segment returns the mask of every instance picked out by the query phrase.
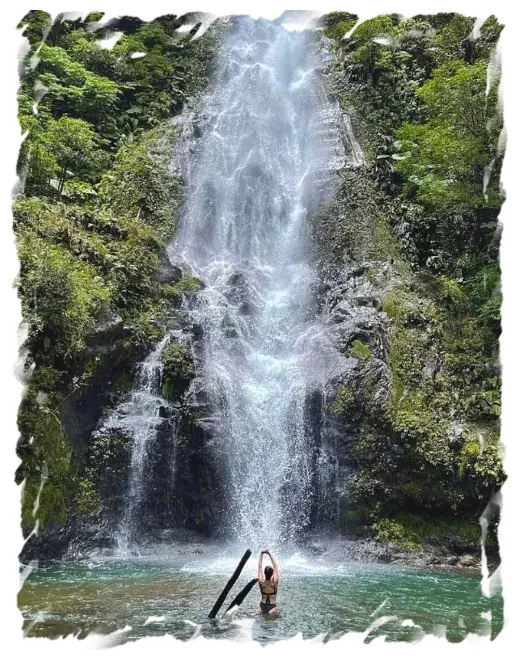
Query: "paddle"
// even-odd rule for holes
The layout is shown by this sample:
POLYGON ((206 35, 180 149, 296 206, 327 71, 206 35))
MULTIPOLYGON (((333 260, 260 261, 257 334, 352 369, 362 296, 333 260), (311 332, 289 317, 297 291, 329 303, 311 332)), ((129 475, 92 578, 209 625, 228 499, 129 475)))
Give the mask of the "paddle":
POLYGON ((245 564, 248 560, 252 553, 250 549, 247 549, 234 572, 221 593, 210 612, 207 618, 215 618, 223 603, 230 590, 238 578, 245 564))
POLYGON ((254 578, 238 593, 224 613, 224 617, 234 606, 240 606, 254 585, 258 582, 258 578, 254 578))

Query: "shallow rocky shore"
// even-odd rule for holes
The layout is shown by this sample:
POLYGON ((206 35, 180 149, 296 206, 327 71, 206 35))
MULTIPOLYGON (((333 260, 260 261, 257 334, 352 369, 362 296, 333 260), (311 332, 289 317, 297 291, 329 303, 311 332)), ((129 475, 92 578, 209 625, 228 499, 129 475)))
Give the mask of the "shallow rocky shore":
MULTIPOLYGON (((481 571, 481 553, 477 553, 460 549, 456 552, 452 544, 440 547, 426 542, 419 550, 410 551, 393 544, 386 545, 373 538, 358 538, 336 537, 332 539, 311 541, 307 546, 309 551, 316 557, 331 561, 341 561, 368 563, 387 563, 419 568, 450 568, 471 569, 481 571)), ((487 559, 489 571, 493 572, 499 565, 499 557, 490 555, 487 559)))
MULTIPOLYGON (((166 558, 173 556, 209 558, 219 555, 224 547, 218 539, 210 539, 195 531, 178 528, 162 530, 152 537, 143 540, 141 544, 123 553, 117 549, 117 543, 106 528, 91 526, 80 531, 62 528, 55 530, 53 535, 31 538, 20 554, 21 563, 27 564, 31 561, 53 560, 76 561, 113 558, 121 555, 128 559, 143 557, 166 558)), ((417 568, 459 569, 481 571, 481 554, 467 548, 463 540, 454 536, 443 545, 424 543, 419 550, 408 550, 391 543, 387 545, 373 538, 358 538, 336 535, 325 537, 316 535, 307 539, 300 547, 300 552, 310 561, 337 563, 348 562, 393 564, 417 568)), ((486 560, 491 574, 499 565, 499 557, 491 554, 486 560)))

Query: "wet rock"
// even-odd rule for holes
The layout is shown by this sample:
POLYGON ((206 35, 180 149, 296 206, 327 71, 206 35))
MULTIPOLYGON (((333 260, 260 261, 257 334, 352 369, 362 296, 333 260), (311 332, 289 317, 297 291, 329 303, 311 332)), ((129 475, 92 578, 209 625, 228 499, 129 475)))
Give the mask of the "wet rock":
POLYGON ((255 306, 253 305, 251 301, 245 301, 239 306, 238 311, 241 315, 246 316, 251 316, 256 310, 255 306))
POLYGON ((464 567, 476 567, 480 564, 479 563, 478 559, 474 556, 473 555, 465 554, 459 560, 460 565, 464 567))
POLYGON ((124 337, 126 333, 123 319, 114 311, 108 306, 104 304, 93 328, 88 335, 88 339, 89 345, 95 345, 97 346, 115 341, 124 337))
POLYGON ((166 418, 169 416, 170 412, 167 407, 163 406, 159 406, 158 413, 160 418, 166 418))
POLYGON ((191 327, 191 334, 194 341, 196 341, 200 340, 203 336, 203 329, 201 324, 199 323, 193 323, 191 327))
POLYGON ((182 270, 177 266, 172 265, 166 253, 161 251, 160 255, 161 259, 161 263, 157 275, 157 281, 162 284, 173 284, 177 282, 181 279, 182 275, 182 270))

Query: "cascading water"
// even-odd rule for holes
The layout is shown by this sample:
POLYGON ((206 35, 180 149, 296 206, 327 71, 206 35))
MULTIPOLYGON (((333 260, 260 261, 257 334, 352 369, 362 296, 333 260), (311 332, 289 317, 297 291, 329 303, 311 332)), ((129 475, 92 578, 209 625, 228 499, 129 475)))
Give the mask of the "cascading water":
MULTIPOLYGON (((162 372, 161 353, 169 338, 168 334, 139 366, 135 387, 128 400, 117 407, 113 413, 103 422, 100 432, 104 434, 109 433, 113 430, 124 433, 133 439, 133 443, 128 490, 126 498, 126 506, 118 533, 118 546, 121 551, 127 550, 134 539, 135 520, 146 494, 148 483, 147 475, 151 442, 157 435, 160 428, 166 421, 160 414, 170 406, 160 393, 162 372)), ((174 463, 171 464, 171 470, 173 478, 174 463)))
MULTIPOLYGON (((225 501, 220 530, 228 538, 249 545, 269 544, 272 548, 295 541, 314 512, 330 506, 334 480, 333 447, 327 446, 314 422, 316 406, 323 418, 323 391, 330 368, 340 359, 311 295, 316 282, 306 228, 309 217, 333 190, 334 173, 345 165, 358 166, 363 158, 348 121, 336 102, 329 101, 319 74, 329 54, 319 50, 311 32, 288 31, 278 22, 237 18, 220 51, 216 79, 194 118, 186 123, 174 166, 180 168, 188 190, 177 237, 169 247, 170 261, 194 273, 206 286, 196 297, 186 298, 183 306, 201 337, 192 343, 197 367, 197 393, 191 391, 191 399, 201 395, 208 418, 196 420, 210 429, 210 445, 224 491, 225 501)), ((170 332, 139 367, 136 385, 129 398, 103 422, 99 433, 121 432, 134 441, 125 509, 118 533, 119 549, 126 550, 136 540, 153 505, 150 491, 156 470, 151 456, 166 442, 173 460, 166 477, 170 489, 175 487, 173 476, 178 414, 161 396, 162 350, 175 331, 170 332)))
POLYGON ((344 123, 338 104, 328 100, 318 73, 323 64, 310 32, 287 31, 281 24, 239 17, 221 50, 217 78, 190 131, 186 131, 180 165, 188 190, 177 238, 170 247, 170 261, 187 267, 206 284, 190 311, 194 322, 201 328, 202 340, 197 361, 203 390, 210 403, 214 446, 226 491, 225 519, 222 524, 228 537, 250 544, 268 543, 273 546, 294 540, 308 522, 315 479, 316 449, 307 412, 308 398, 324 384, 329 361, 337 355, 315 313, 310 293, 314 279, 305 224, 308 216, 332 189, 332 173, 345 164, 344 142, 350 145, 349 161, 357 161, 362 155, 348 125, 344 123))

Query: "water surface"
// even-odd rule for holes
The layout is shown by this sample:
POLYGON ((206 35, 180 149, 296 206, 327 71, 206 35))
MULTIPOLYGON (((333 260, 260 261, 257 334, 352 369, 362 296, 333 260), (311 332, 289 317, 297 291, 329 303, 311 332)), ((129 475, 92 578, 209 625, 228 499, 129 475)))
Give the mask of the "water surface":
MULTIPOLYGON (((260 592, 255 588, 231 620, 209 621, 206 616, 231 573, 235 562, 225 559, 209 562, 205 559, 178 557, 117 559, 69 563, 58 562, 36 569, 26 580, 19 594, 19 605, 25 619, 24 630, 28 636, 55 637, 72 634, 84 637, 90 632, 109 633, 128 626, 132 628, 122 638, 126 641, 152 635, 169 634, 186 641, 196 633, 211 638, 241 639, 245 636, 261 643, 266 643, 289 638, 300 632, 306 640, 322 634, 325 642, 352 631, 364 632, 378 619, 380 625, 366 636, 367 643, 381 634, 389 641, 417 641, 425 634, 445 634, 450 642, 461 642, 469 632, 496 637, 503 625, 502 599, 500 593, 488 599, 481 593, 479 574, 455 571, 425 571, 391 565, 347 563, 334 565, 308 561, 297 555, 283 561, 278 600, 281 614, 276 618, 256 616, 260 592)), ((235 594, 255 573, 251 560, 228 598, 222 612, 235 594)))

